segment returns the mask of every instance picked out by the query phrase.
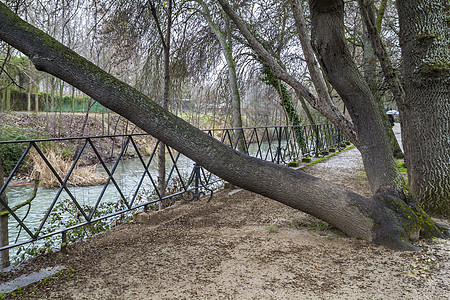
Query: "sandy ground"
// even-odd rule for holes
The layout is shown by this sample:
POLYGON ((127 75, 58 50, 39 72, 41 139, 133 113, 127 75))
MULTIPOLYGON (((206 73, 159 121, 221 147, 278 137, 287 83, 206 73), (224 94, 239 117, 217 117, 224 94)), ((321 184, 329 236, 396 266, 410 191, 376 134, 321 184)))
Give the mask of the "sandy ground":
MULTIPOLYGON (((450 240, 420 241, 421 252, 399 252, 344 236, 341 232, 308 215, 244 190, 229 196, 230 190, 223 190, 215 194, 211 202, 199 202, 179 205, 149 216, 141 215, 138 219, 147 219, 144 223, 132 222, 73 245, 67 254, 57 253, 40 257, 26 264, 16 274, 8 274, 11 278, 50 266, 64 266, 65 270, 50 278, 27 287, 6 298, 19 299, 448 299, 450 292, 450 240)), ((308 167, 305 172, 331 180, 357 192, 368 194, 368 185, 363 171, 359 152, 352 148, 322 163, 308 167)))

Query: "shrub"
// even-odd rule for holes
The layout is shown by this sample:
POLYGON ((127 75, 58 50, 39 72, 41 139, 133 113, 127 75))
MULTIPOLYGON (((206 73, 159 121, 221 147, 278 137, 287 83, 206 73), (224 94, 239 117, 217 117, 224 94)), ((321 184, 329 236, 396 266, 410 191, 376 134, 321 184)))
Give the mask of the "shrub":
MULTIPOLYGON (((26 147, 26 143, 14 143, 10 144, 4 144, 0 145, 0 155, 4 163, 4 167, 5 175, 8 175, 12 170, 21 156, 26 147)), ((28 139, 23 130, 17 128, 4 126, 0 125, 0 141, 6 141, 23 140, 28 139)))
MULTIPOLYGON (((26 148, 28 144, 26 143, 13 143, 9 144, 0 144, 0 155, 3 161, 4 166, 4 170, 5 176, 8 176, 15 166, 26 148)), ((43 139, 42 133, 38 133, 34 131, 8 126, 0 125, 0 141, 14 141, 32 139, 42 137, 43 139)))

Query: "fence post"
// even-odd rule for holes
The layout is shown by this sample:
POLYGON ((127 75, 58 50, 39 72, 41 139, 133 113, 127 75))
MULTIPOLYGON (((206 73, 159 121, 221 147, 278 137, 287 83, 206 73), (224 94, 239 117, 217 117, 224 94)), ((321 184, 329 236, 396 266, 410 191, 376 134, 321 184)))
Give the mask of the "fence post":
POLYGON ((318 157, 320 152, 320 145, 319 136, 320 138, 319 131, 319 125, 315 125, 315 135, 316 139, 315 144, 315 156, 318 157))
POLYGON ((194 184, 194 198, 198 198, 195 200, 199 200, 200 195, 199 194, 199 189, 200 171, 200 165, 196 163, 195 162, 194 169, 194 177, 195 175, 194 184))
POLYGON ((341 131, 339 130, 337 130, 337 147, 335 148, 340 148, 341 146, 341 131))
MULTIPOLYGON (((9 245, 9 241, 8 222, 8 218, 9 214, 5 214, 0 217, 0 246, 5 246, 9 245)), ((10 249, 6 249, 6 250, 1 251, 0 255, 1 259, 1 267, 4 268, 8 267, 10 265, 9 250, 10 249)), ((3 162, 0 156, 0 188, 3 186, 4 182, 4 175, 3 162)), ((8 203, 6 193, 2 193, 0 196, 5 203, 8 203)), ((4 209, 3 205, 0 204, 0 211, 3 211, 4 209)))
POLYGON ((277 157, 277 164, 280 164, 281 151, 281 147, 282 131, 282 127, 280 127, 278 133, 277 131, 278 135, 278 140, 277 157))
POLYGON ((65 231, 64 230, 61 234, 61 252, 65 254, 67 253, 67 232, 65 231))

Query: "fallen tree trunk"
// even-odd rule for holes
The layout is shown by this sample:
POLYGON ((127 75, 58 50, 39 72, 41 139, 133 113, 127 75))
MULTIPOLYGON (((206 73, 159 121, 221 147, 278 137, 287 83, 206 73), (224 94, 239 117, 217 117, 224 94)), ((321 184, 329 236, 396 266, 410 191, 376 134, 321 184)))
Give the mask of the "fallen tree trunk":
POLYGON ((193 126, 162 108, 141 93, 107 73, 44 33, 22 20, 7 8, 4 4, 0 2, 0 38, 28 56, 39 70, 45 71, 66 81, 84 92, 103 105, 128 119, 147 132, 197 162, 208 170, 233 184, 268 197, 315 216, 342 230, 347 235, 386 245, 392 248, 412 250, 416 249, 409 241, 411 237, 417 236, 420 231, 426 237, 436 236, 443 237, 442 233, 430 218, 413 203, 409 204, 403 196, 381 191, 371 198, 366 198, 329 182, 305 174, 301 172, 245 155, 236 151, 214 139, 193 126))

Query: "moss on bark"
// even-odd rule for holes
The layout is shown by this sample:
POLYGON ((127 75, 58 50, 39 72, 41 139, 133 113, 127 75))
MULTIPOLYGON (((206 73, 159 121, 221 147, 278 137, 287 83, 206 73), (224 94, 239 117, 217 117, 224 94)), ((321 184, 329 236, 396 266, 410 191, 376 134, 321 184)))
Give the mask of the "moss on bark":
POLYGON ((385 192, 377 194, 373 197, 377 208, 372 215, 375 221, 374 236, 374 242, 385 245, 393 249, 408 250, 420 250, 410 242, 423 238, 428 239, 434 237, 444 238, 448 236, 446 229, 436 224, 431 218, 411 197, 390 192, 385 192))

